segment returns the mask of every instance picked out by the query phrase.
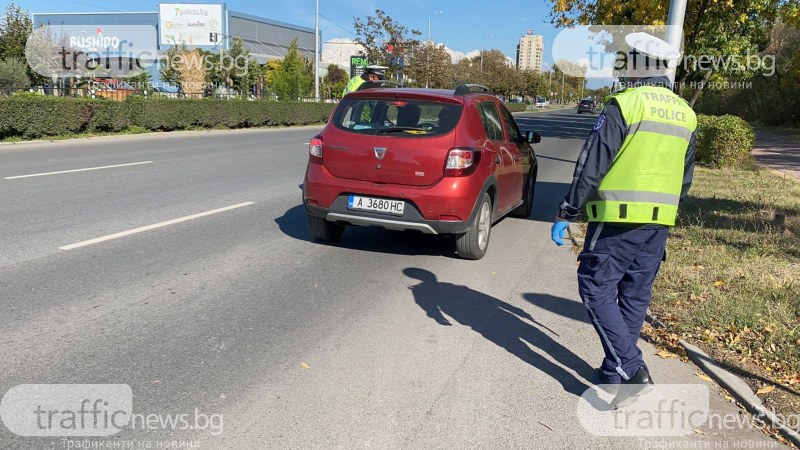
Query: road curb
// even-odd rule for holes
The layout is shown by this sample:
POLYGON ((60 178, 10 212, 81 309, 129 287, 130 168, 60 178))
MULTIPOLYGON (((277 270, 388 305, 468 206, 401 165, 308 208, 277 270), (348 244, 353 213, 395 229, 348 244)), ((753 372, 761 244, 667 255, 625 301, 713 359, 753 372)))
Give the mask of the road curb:
POLYGON ((752 414, 758 419, 768 424, 779 431, 784 437, 800 448, 800 434, 785 425, 775 413, 764 406, 762 400, 752 391, 747 383, 737 376, 722 367, 712 358, 700 349, 684 340, 680 340, 679 344, 685 349, 690 359, 696 364, 709 376, 725 389, 752 414))
MULTIPOLYGON (((755 394, 744 380, 720 366, 718 362, 697 347, 684 340, 680 340, 679 345, 686 350, 688 356, 699 368, 719 385, 725 389, 750 413, 779 431, 784 437, 796 446, 800 448, 800 433, 784 425, 777 416, 763 405, 763 401, 755 394)), ((646 321, 655 328, 667 328, 664 324, 650 313, 649 308, 646 314, 646 321)))
POLYGON ((577 225, 573 223, 569 223, 568 228, 568 233, 569 237, 572 241, 574 246, 578 247, 584 244, 584 237, 579 237, 578 235, 580 231, 577 225))
POLYGON ((10 142, 0 142, 0 150, 11 149, 21 146, 41 144, 54 144, 63 145, 77 142, 86 141, 96 142, 120 140, 131 140, 168 137, 173 138, 202 135, 208 136, 221 135, 229 133, 268 132, 274 132, 290 130, 311 129, 325 127, 324 123, 318 124, 290 126, 272 126, 220 129, 177 130, 171 131, 155 131, 140 133, 114 133, 105 135, 72 137, 61 139, 49 139, 45 138, 39 139, 14 141, 10 142))

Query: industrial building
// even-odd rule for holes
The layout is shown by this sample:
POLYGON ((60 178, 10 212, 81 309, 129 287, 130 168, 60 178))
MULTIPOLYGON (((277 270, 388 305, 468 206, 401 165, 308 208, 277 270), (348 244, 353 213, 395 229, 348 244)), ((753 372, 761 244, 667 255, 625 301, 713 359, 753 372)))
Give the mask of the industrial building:
MULTIPOLYGON (((297 39, 299 50, 305 56, 313 59, 315 44, 314 29, 263 18, 257 15, 228 10, 224 3, 159 3, 157 11, 63 13, 53 12, 32 14, 34 27, 47 26, 67 26, 71 29, 87 28, 79 33, 84 37, 94 34, 94 29, 99 34, 103 27, 127 26, 131 25, 152 26, 152 40, 157 47, 158 54, 162 54, 173 45, 185 44, 189 48, 198 48, 214 52, 229 48, 234 37, 242 38, 245 48, 251 51, 250 56, 261 64, 273 59, 283 59, 292 40, 297 39)), ((156 66, 151 72, 157 80, 158 71, 156 66)))

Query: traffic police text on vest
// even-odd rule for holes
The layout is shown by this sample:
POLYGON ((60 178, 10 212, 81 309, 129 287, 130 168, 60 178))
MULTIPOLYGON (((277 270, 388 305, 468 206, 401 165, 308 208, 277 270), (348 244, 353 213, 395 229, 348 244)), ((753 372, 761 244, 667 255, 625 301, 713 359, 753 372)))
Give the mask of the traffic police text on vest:
POLYGON ((650 223, 674 226, 681 192, 685 157, 689 140, 697 126, 695 114, 685 101, 665 87, 653 86, 642 86, 624 90, 611 96, 617 103, 628 128, 628 133, 608 172, 598 187, 596 197, 587 203, 587 212, 590 222, 650 223))

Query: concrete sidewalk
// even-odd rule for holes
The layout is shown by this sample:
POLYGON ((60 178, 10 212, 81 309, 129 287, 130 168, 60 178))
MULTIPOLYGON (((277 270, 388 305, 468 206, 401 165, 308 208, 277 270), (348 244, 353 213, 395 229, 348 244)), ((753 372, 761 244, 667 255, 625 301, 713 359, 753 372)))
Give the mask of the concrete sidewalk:
POLYGON ((752 153, 758 163, 782 173, 800 179, 800 142, 787 137, 759 130, 756 133, 756 141, 752 153))

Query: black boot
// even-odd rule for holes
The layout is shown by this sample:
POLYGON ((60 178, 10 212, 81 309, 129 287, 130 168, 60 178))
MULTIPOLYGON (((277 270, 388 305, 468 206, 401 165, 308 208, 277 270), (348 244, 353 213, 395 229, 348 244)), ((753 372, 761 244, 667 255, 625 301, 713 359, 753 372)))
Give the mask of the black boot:
POLYGON ((611 404, 614 409, 618 409, 624 407, 634 404, 639 397, 653 389, 654 383, 649 373, 645 367, 640 367, 634 376, 628 380, 623 381, 617 394, 611 404))

